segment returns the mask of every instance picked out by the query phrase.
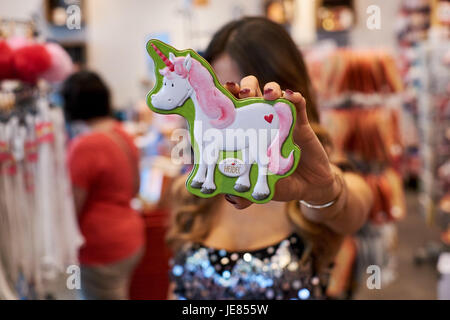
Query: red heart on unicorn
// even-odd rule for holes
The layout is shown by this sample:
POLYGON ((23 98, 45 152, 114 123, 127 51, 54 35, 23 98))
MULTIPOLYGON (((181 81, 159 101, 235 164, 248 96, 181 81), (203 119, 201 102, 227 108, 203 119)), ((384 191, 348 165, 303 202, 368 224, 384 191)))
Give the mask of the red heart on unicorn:
POLYGON ((271 114, 269 115, 264 116, 265 121, 269 122, 267 123, 272 123, 274 115, 273 117, 273 114, 271 114))

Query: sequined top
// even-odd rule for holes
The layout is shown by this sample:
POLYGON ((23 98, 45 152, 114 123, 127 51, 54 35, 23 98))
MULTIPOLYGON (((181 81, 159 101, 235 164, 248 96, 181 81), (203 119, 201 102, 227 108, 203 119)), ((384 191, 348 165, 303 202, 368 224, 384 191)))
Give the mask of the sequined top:
POLYGON ((309 248, 297 234, 292 235, 275 245, 260 250, 244 252, 229 252, 206 247, 199 244, 187 244, 184 249, 177 253, 172 262, 171 279, 175 286, 174 293, 177 298, 182 300, 221 299, 255 299, 260 300, 267 299, 292 300, 325 299, 324 291, 329 277, 325 274, 315 275, 309 248))

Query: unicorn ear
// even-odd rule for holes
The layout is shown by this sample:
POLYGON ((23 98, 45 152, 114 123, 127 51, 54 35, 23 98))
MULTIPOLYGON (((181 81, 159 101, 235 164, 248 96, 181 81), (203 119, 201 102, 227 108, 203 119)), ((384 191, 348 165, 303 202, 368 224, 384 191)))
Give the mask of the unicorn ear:
POLYGON ((192 59, 190 55, 191 54, 188 54, 185 59, 184 62, 184 66, 187 71, 190 71, 191 65, 192 67, 192 59))
POLYGON ((175 56, 171 51, 169 54, 169 60, 173 63, 174 63, 175 57, 175 56))
POLYGON ((165 76, 164 71, 164 69, 160 69, 159 72, 161 75, 165 76))

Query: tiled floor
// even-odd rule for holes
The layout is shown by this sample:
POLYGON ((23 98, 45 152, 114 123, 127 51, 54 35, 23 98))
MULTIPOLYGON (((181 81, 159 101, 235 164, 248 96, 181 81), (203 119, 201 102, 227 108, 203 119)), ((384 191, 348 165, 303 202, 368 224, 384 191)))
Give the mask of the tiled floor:
POLYGON ((408 217, 403 221, 398 223, 398 240, 397 261, 398 265, 397 274, 397 279, 389 285, 378 290, 370 290, 363 286, 355 293, 355 299, 385 299, 389 300, 398 299, 436 299, 438 275, 435 266, 431 263, 425 263, 421 265, 416 265, 413 260, 418 248, 426 245, 431 241, 438 241, 439 229, 436 227, 430 227, 426 226, 424 216, 420 212, 417 194, 413 193, 408 193, 407 197, 408 207, 408 217))

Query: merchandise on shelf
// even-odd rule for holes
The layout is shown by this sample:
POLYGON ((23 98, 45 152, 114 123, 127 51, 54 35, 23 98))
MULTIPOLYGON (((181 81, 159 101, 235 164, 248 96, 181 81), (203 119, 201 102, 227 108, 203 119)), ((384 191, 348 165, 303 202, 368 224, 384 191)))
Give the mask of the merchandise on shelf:
POLYGON ((388 52, 379 50, 339 49, 327 54, 321 65, 316 58, 314 66, 320 66, 320 71, 315 70, 314 75, 319 78, 313 79, 318 95, 323 124, 333 138, 334 145, 333 160, 338 163, 344 161, 349 162, 357 171, 363 175, 373 192, 374 204, 371 210, 368 223, 355 237, 357 252, 357 274, 362 272, 367 265, 377 264, 387 272, 382 284, 390 283, 396 276, 396 268, 394 251, 396 246, 396 222, 406 217, 406 205, 402 179, 400 174, 403 160, 403 146, 400 132, 401 122, 400 114, 402 103, 401 96, 403 85, 393 55, 388 52))
POLYGON ((47 95, 36 87, 15 82, 4 83, 0 92, 0 247, 0 299, 23 299, 44 298, 53 293, 50 285, 62 275, 67 273, 67 267, 78 265, 78 250, 83 241, 79 231, 65 159, 66 135, 64 119, 61 109, 49 107, 47 95))

